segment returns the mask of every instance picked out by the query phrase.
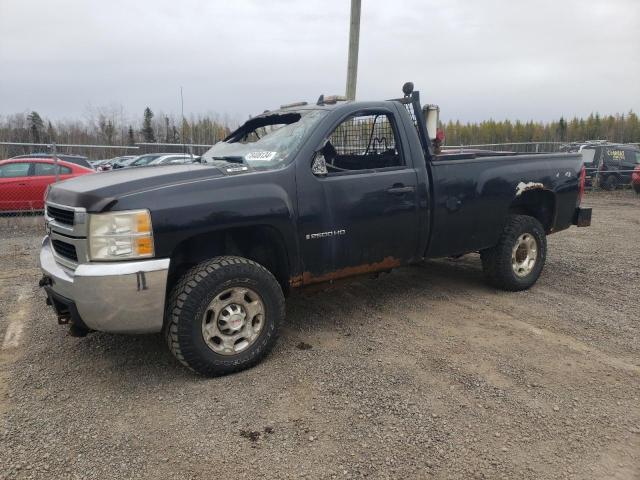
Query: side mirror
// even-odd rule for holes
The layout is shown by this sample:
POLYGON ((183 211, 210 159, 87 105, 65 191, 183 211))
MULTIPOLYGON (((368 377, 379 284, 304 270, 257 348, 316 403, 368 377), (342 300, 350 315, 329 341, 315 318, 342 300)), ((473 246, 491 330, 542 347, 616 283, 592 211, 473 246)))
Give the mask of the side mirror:
POLYGON ((326 164, 325 158, 322 150, 316 152, 312 164, 312 173, 316 176, 325 176, 328 174, 328 170, 326 164))

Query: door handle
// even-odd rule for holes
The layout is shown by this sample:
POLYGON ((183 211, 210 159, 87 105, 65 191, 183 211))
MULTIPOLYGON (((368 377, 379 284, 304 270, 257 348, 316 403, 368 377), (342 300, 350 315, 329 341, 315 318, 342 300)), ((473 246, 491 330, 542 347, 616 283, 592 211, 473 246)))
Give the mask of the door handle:
POLYGON ((414 186, 409 186, 397 185, 399 186, 394 186, 388 189, 387 188, 387 193, 395 195, 401 195, 412 192, 416 189, 415 188, 414 186))
POLYGON ((18 186, 25 186, 28 184, 24 183, 18 183, 18 186))

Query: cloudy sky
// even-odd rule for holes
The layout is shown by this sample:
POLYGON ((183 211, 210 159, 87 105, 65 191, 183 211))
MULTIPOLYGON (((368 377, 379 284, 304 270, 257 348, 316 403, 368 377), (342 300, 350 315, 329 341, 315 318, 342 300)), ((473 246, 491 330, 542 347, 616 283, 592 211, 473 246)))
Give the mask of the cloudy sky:
MULTIPOLYGON (((232 1, 196 0, 0 0, 0 115, 34 109, 51 118, 81 117, 88 107, 121 105, 129 114, 138 116, 147 105, 156 111, 179 113, 180 85, 184 88, 185 113, 219 112, 237 119, 296 100, 315 101, 320 93, 343 93, 345 88, 350 0, 240 0, 232 1)), ((399 96, 402 83, 411 79, 426 102, 440 104, 443 117, 471 121, 496 118, 548 120, 593 112, 610 113, 640 110, 640 0, 363 0, 357 97, 361 99, 380 99, 399 96)))

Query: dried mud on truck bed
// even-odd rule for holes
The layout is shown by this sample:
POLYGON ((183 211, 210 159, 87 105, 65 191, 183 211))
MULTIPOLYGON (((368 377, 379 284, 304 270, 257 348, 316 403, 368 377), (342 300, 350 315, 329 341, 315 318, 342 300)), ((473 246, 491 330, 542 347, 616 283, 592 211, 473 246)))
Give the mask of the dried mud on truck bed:
POLYGON ((83 339, 70 338, 44 303, 36 261, 42 232, 41 218, 0 218, 0 416, 0 478, 389 478, 640 479, 640 196, 624 191, 587 194, 584 205, 594 207, 592 228, 568 230, 549 237, 548 261, 540 281, 529 291, 508 294, 485 286, 478 255, 435 261, 320 292, 290 298, 281 340, 268 359, 253 369, 223 378, 206 379, 195 376, 174 361, 159 335, 132 337, 95 333, 83 339))

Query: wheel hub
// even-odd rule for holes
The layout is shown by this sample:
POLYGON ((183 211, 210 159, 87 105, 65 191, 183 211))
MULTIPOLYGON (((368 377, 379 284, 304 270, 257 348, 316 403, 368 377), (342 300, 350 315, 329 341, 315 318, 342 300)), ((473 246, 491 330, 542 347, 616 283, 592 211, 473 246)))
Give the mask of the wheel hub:
POLYGON ((202 332, 203 338, 208 347, 215 352, 222 355, 234 355, 243 351, 255 342, 261 332, 264 321, 264 305, 260 296, 251 289, 243 287, 233 287, 216 294, 206 309, 202 318, 202 332))
POLYGON ((244 326, 246 318, 246 314, 243 307, 234 303, 223 308, 218 317, 218 325, 222 333, 231 334, 238 332, 244 326))
POLYGON ((537 261, 538 253, 537 243, 534 237, 529 233, 524 233, 517 238, 512 251, 512 267, 515 274, 519 277, 524 277, 530 274, 534 267, 537 261))

